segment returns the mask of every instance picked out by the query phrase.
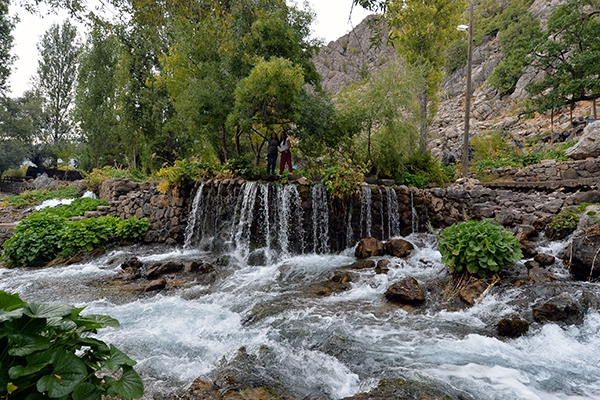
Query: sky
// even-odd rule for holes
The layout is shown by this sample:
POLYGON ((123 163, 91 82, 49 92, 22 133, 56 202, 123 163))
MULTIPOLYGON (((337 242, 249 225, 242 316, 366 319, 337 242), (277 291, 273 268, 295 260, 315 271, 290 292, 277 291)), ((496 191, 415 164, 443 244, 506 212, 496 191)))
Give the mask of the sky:
MULTIPOLYGON (((12 53, 18 57, 13 66, 9 81, 11 88, 10 97, 20 97, 30 86, 30 78, 36 74, 38 59, 37 43, 53 23, 62 23, 69 15, 64 11, 56 15, 52 14, 41 17, 34 15, 19 7, 12 1, 9 10, 10 15, 17 14, 20 20, 13 31, 14 41, 12 53)), ((370 13, 359 7, 352 8, 352 0, 307 0, 316 15, 316 20, 313 24, 313 37, 322 39, 325 44, 337 39, 349 32, 365 18, 370 13)), ((288 4, 300 4, 300 9, 303 1, 286 0, 288 4)))

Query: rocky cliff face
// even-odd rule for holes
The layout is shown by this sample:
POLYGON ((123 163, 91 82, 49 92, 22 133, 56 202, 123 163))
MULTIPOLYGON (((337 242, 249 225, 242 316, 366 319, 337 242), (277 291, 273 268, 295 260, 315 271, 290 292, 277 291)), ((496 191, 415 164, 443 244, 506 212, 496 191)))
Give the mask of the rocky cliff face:
MULTIPOLYGON (((561 138, 580 133, 584 126, 576 127, 572 126, 569 113, 554 115, 554 126, 551 125, 550 115, 542 115, 532 119, 526 119, 518 115, 517 104, 528 97, 525 86, 538 77, 536 71, 529 69, 525 70, 512 95, 501 97, 496 89, 486 84, 487 80, 503 58, 497 37, 493 37, 490 41, 474 49, 472 77, 473 81, 473 95, 471 115, 471 136, 477 136, 489 131, 503 131, 509 136, 507 140, 514 139, 522 142, 528 137, 536 135, 549 135, 551 131, 558 132, 571 130, 561 138)), ((355 28, 352 32, 329 44, 321 50, 314 60, 317 70, 323 75, 323 88, 331 93, 338 93, 347 83, 359 81, 367 73, 374 73, 397 54, 390 46, 383 46, 379 49, 371 48, 369 39, 372 32, 366 21, 374 17, 369 17, 355 28)), ((464 106, 466 82, 466 68, 460 68, 446 78, 442 86, 440 109, 430 128, 432 140, 430 146, 432 153, 445 163, 450 163, 460 158, 462 138, 464 130, 464 106)), ((549 17, 554 9, 569 0, 535 0, 530 8, 531 15, 540 19, 542 26, 546 25, 549 17)), ((589 105, 582 105, 574 113, 581 123, 588 111, 589 105)))

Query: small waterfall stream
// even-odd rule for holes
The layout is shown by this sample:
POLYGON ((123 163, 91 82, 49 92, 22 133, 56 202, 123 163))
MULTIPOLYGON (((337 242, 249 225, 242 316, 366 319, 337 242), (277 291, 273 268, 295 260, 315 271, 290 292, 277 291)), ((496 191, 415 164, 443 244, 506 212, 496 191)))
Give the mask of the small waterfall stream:
POLYGON ((361 231, 361 237, 371 237, 372 217, 372 192, 370 186, 361 186, 361 219, 360 223, 361 231))

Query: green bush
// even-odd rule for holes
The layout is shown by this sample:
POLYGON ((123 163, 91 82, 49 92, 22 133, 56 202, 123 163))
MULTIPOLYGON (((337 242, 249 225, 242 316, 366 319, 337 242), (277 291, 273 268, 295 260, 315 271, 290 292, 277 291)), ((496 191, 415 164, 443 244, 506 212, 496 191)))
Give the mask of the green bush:
POLYGON ((188 183, 193 182, 204 177, 213 175, 213 171, 212 167, 195 159, 176 160, 173 166, 166 166, 160 169, 156 174, 162 180, 157 188, 160 192, 165 193, 169 190, 174 188, 183 186, 188 183))
POLYGON ((121 218, 108 216, 71 221, 71 217, 81 215, 86 211, 93 210, 100 204, 107 204, 102 200, 83 198, 75 200, 69 205, 53 208, 47 208, 34 213, 17 224, 12 237, 5 241, 2 259, 9 267, 28 266, 38 266, 57 258, 66 258, 78 253, 105 247, 109 242, 120 241, 140 240, 149 229, 150 223, 146 218, 140 219, 134 217, 126 220, 121 218))
POLYGON ((574 230, 578 225, 580 219, 579 214, 575 211, 564 208, 553 218, 551 223, 547 225, 547 227, 556 231, 567 230, 574 230))
POLYGON ((490 273, 496 273, 520 260, 523 256, 519 243, 514 235, 501 226, 492 224, 490 220, 477 221, 471 220, 453 225, 441 231, 441 239, 437 245, 442 256, 442 261, 449 269, 451 273, 467 273, 484 277, 490 273))
POLYGON ((0 399, 45 399, 49 398, 99 400, 106 397, 127 399, 140 398, 144 391, 142 380, 133 367, 137 363, 115 347, 89 336, 101 328, 119 325, 118 321, 110 317, 102 315, 79 315, 84 308, 76 308, 70 305, 31 303, 23 302, 18 295, 0 291, 0 399))
POLYGON ((325 169, 322 174, 322 181, 327 191, 332 198, 344 199, 356 194, 360 193, 360 186, 364 179, 364 174, 361 168, 347 164, 330 167, 325 169))
POLYGON ((252 178, 255 174, 254 166, 251 160, 246 157, 242 156, 235 156, 230 158, 227 162, 227 168, 231 170, 234 174, 242 177, 246 179, 252 178))

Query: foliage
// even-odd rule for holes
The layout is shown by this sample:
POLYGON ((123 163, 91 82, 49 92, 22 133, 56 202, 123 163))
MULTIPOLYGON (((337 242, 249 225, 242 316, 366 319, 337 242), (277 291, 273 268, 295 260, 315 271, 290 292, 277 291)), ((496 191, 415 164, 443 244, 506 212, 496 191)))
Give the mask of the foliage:
POLYGON ((25 303, 18 295, 0 291, 0 384, 0 398, 41 399, 50 398, 99 400, 107 396, 126 399, 140 398, 143 394, 143 382, 133 367, 137 363, 115 347, 90 336, 100 328, 119 326, 118 321, 106 315, 81 315, 83 309, 61 304, 25 303))
POLYGON ((576 211, 563 208, 560 213, 555 216, 550 224, 548 224, 547 228, 550 228, 556 231, 567 230, 565 229, 571 230, 576 228, 578 224, 580 219, 579 215, 576 211))
POLYGON ((204 177, 210 176, 213 174, 213 170, 210 166, 195 159, 176 160, 173 166, 161 168, 156 174, 162 180, 157 188, 160 192, 164 193, 173 188, 185 186, 187 183, 194 182, 204 177))
POLYGON ((402 166, 402 172, 400 176, 396 178, 397 183, 422 188, 431 183, 443 184, 454 180, 454 174, 452 169, 443 169, 439 161, 428 152, 416 152, 405 160, 402 166))
POLYGON ((345 199, 355 194, 360 194, 360 186, 364 179, 364 174, 363 169, 358 166, 353 166, 349 162, 327 168, 322 173, 322 181, 327 191, 332 198, 345 199))
POLYGON ((98 189, 101 183, 109 179, 117 178, 130 180, 136 182, 141 182, 145 181, 149 178, 137 169, 120 169, 109 166, 105 166, 101 168, 94 168, 90 173, 85 176, 84 181, 88 189, 97 192, 98 189))
POLYGON ((574 0, 565 3, 555 9, 548 20, 547 29, 544 40, 540 40, 532 55, 532 65, 540 71, 544 71, 544 77, 539 81, 530 83, 526 88, 534 97, 536 110, 541 112, 566 105, 574 106, 577 102, 598 98, 600 91, 600 82, 597 78, 600 73, 600 43, 598 39, 600 31, 599 5, 597 0, 574 0))
POLYGON ((496 273, 520 260, 523 256, 519 243, 514 235, 501 226, 493 224, 490 220, 477 221, 471 220, 452 225, 441 232, 441 239, 438 244, 443 263, 448 267, 451 273, 467 273, 481 277, 496 273))
POLYGON ((255 171, 252 162, 247 157, 241 156, 235 156, 237 157, 232 157, 227 161, 226 166, 234 175, 240 176, 247 179, 251 178, 255 175, 255 171))
POLYGON ((5 93, 7 90, 7 80, 11 72, 10 68, 15 58, 11 53, 11 50, 13 46, 13 41, 12 30, 13 30, 18 19, 9 17, 9 8, 10 0, 0 0, 0 81, 0 98, 4 97, 5 93))
POLYGON ((146 219, 131 218, 127 220, 109 216, 85 219, 74 221, 68 220, 74 216, 83 215, 85 211, 94 210, 99 205, 106 205, 107 201, 88 198, 80 198, 75 200, 69 205, 53 208, 46 208, 32 214, 24 219, 16 226, 12 237, 3 243, 4 249, 2 257, 9 267, 28 266, 38 266, 56 258, 66 258, 78 253, 104 247, 108 243, 114 241, 140 240, 150 228, 150 222, 146 219))
MULTIPOLYGON (((0 177, 9 168, 20 166, 22 162, 26 159, 31 145, 32 133, 33 129, 30 122, 24 112, 23 103, 21 99, 13 99, 1 96, 1 88, 2 84, 0 81, 0 177)), ((0 33, 2 29, 1 14, 0 16, 0 33)), ((0 15, 2 6, 0 1, 0 15)))
POLYGON ((540 163, 543 160, 569 161, 569 158, 565 156, 566 150, 574 145, 574 141, 569 141, 557 144, 553 146, 541 149, 536 147, 530 148, 526 147, 522 150, 510 144, 504 137, 503 132, 492 132, 488 135, 476 137, 471 140, 471 144, 473 149, 475 169, 479 173, 486 170, 505 167, 521 168, 540 163))
POLYGON ((73 186, 68 186, 64 187, 60 187, 57 189, 29 190, 17 195, 9 196, 5 198, 1 205, 5 205, 20 208, 32 206, 40 204, 45 200, 56 199, 70 199, 79 196, 79 189, 73 186))
POLYGON ((38 45, 40 56, 38 68, 39 87, 45 99, 44 108, 44 113, 48 135, 45 141, 55 148, 62 149, 73 137, 73 129, 69 114, 74 93, 77 70, 77 59, 81 47, 77 39, 77 28, 67 20, 61 25, 53 24, 43 36, 38 45))

